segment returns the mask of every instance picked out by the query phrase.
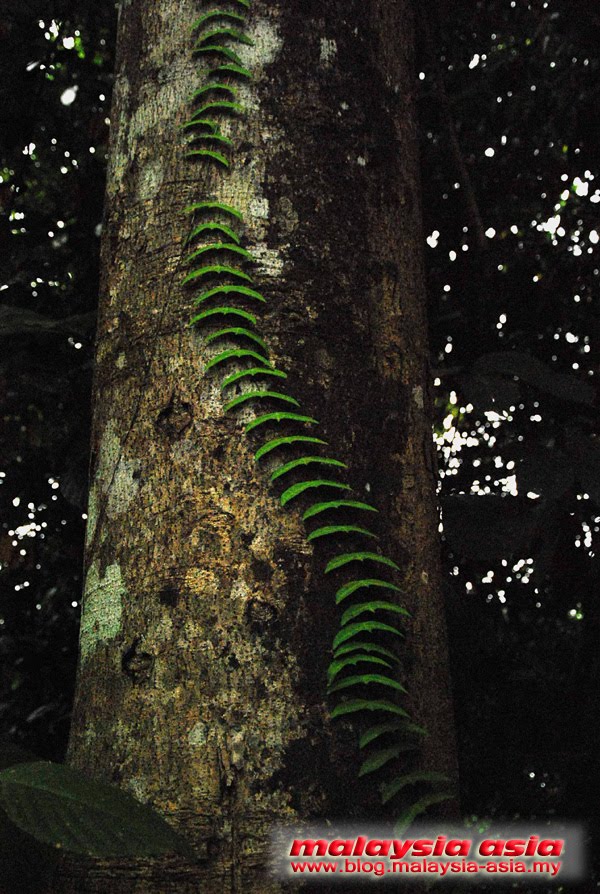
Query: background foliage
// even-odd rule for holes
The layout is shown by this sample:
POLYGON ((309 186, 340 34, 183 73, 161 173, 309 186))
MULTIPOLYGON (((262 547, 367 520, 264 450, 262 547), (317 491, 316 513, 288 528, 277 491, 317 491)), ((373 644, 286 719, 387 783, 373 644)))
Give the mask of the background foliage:
MULTIPOLYGON (((597 821, 598 752, 600 748, 600 621, 597 540, 600 529, 600 447, 596 398, 600 332, 597 299, 600 226, 598 5, 592 0, 494 0, 459 3, 442 0, 419 21, 419 81, 431 331, 452 655, 465 813, 520 818, 560 816, 597 821)), ((61 758, 65 750, 76 656, 86 484, 93 335, 116 14, 111 3, 25 0, 0 13, 0 253, 5 262, 0 281, 1 502, 0 557, 0 721, 6 734, 46 758, 61 758)))

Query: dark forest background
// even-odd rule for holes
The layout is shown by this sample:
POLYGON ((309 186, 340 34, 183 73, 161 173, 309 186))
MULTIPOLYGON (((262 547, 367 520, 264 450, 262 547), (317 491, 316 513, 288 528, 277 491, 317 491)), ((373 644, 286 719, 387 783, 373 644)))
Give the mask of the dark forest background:
MULTIPOLYGON (((448 610, 465 816, 519 819, 563 817, 597 823, 600 785, 600 577, 597 553, 600 528, 600 431, 597 400, 600 350, 599 276, 600 256, 600 4, 595 0, 494 0, 459 3, 443 0, 425 7, 419 22, 418 66, 426 252, 448 610)), ((19 0, 0 12, 0 731, 44 758, 64 757, 75 674, 85 518, 94 325, 116 18, 114 4, 79 0, 19 0)))

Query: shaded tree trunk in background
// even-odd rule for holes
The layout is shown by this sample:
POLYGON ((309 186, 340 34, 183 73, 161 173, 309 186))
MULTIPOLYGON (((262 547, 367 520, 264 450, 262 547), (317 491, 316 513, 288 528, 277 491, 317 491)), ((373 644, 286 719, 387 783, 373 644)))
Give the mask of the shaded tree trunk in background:
POLYGON ((265 843, 272 823, 310 816, 348 817, 378 814, 371 786, 358 786, 355 738, 347 726, 326 720, 324 678, 337 617, 330 585, 326 586, 306 542, 299 513, 283 512, 252 456, 254 446, 235 417, 223 415, 217 379, 204 375, 205 345, 187 328, 192 296, 181 289, 183 242, 190 226, 183 206, 209 196, 241 208, 247 224, 246 242, 258 259, 256 279, 270 300, 262 325, 278 367, 289 372, 290 391, 323 423, 320 432, 350 467, 351 484, 379 507, 381 546, 401 564, 412 621, 408 627, 406 682, 415 718, 430 728, 422 765, 455 775, 455 759, 438 549, 412 62, 413 22, 409 0, 367 0, 363 3, 255 0, 248 27, 256 45, 243 54, 257 78, 242 98, 250 113, 231 127, 236 146, 234 166, 225 176, 184 161, 181 124, 200 73, 190 57, 190 24, 199 12, 192 0, 129 0, 121 12, 103 250, 103 281, 98 330, 91 485, 79 675, 70 746, 71 763, 152 803, 187 834, 202 858, 197 868, 172 862, 67 867, 59 890, 101 892, 278 891, 278 885, 265 877, 265 843))

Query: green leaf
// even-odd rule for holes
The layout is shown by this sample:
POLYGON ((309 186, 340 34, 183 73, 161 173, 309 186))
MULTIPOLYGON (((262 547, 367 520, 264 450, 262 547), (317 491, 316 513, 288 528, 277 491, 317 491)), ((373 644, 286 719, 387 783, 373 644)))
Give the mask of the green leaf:
POLYGON ((363 579, 351 581, 341 587, 336 594, 336 604, 338 604, 346 598, 358 590, 364 587, 379 587, 401 593, 402 591, 399 587, 387 581, 379 579, 363 579))
POLYGON ((400 776, 390 783, 382 787, 382 803, 386 803, 394 797, 407 786, 417 785, 423 783, 435 785, 451 783, 448 777, 441 773, 430 771, 417 771, 412 773, 400 776))
POLYGON ((387 557, 371 552, 357 552, 339 555, 328 563, 324 573, 329 573, 355 561, 371 561, 389 566, 396 570, 400 570, 397 564, 387 557))
POLYGON ((352 490, 349 485, 330 480, 320 479, 314 479, 297 483, 285 490, 280 497, 280 501, 282 506, 287 504, 288 502, 304 493, 306 490, 321 487, 327 487, 344 490, 352 490))
POLYGON ((193 157, 211 160, 225 167, 229 167, 230 165, 229 161, 223 154, 213 150, 207 149, 197 149, 193 150, 190 150, 184 154, 188 158, 193 157))
POLYGON ((267 365, 268 361, 261 355, 253 351, 245 349, 231 349, 220 353, 211 359, 207 364, 205 368, 205 372, 212 368, 218 364, 234 359, 237 360, 245 358, 250 358, 255 359, 267 365))
POLYGON ((366 663, 375 664, 389 668, 392 668, 392 665, 384 659, 375 656, 358 653, 331 662, 328 669, 328 681, 330 684, 342 670, 349 666, 354 666, 360 663, 366 663))
POLYGON ((333 643, 333 648, 335 649, 344 642, 362 633, 370 633, 376 630, 383 632, 388 632, 401 637, 404 635, 396 628, 383 622, 375 621, 362 621, 348 625, 339 631, 335 637, 333 643))
POLYGON ((226 58, 229 61, 238 66, 242 67, 242 61, 238 55, 234 51, 227 47, 220 45, 214 45, 204 45, 194 48, 193 53, 212 53, 219 54, 226 58))
POLYGON ((236 316, 245 320, 254 325, 257 323, 256 317, 250 313, 238 308, 228 306, 206 310, 193 317, 189 324, 191 326, 215 316, 236 316))
POLYGON ((245 249, 236 244, 232 243, 213 242, 202 246, 196 250, 185 259, 184 264, 192 263, 198 257, 207 253, 219 251, 226 251, 234 253, 242 257, 247 260, 252 260, 252 255, 245 249))
POLYGON ((194 91, 189 100, 192 102, 199 98, 204 96, 208 93, 216 91, 222 91, 226 92, 235 99, 238 95, 236 88, 228 84, 221 82, 210 82, 194 91))
POLYGON ((377 685, 386 686, 402 693, 406 693, 406 689, 397 681, 384 675, 375 673, 369 673, 365 674, 360 674, 347 677, 328 687, 330 693, 357 685, 368 685, 373 683, 377 685))
POLYGON ((244 297, 248 297, 266 304, 266 299, 261 294, 254 290, 241 285, 235 285, 219 285, 201 294, 194 299, 194 303, 197 305, 217 295, 222 295, 237 294, 244 297))
POLYGON ((390 761, 400 756, 400 754, 415 747, 415 743, 405 743, 374 751, 363 763, 359 771, 359 777, 375 772, 383 767, 390 761))
POLYGON ((193 118, 185 122, 180 126, 182 130, 204 126, 209 128, 212 134, 220 133, 219 127, 217 122, 210 119, 200 119, 196 117, 193 118))
POLYGON ((388 611, 403 615, 409 617, 409 612, 404 608, 396 604, 386 601, 377 600, 369 602, 357 604, 352 606, 343 613, 341 620, 341 626, 344 626, 356 617, 365 612, 388 611))
POLYGON ((234 74, 247 79, 252 79, 252 74, 249 70, 238 64, 230 63, 225 63, 213 69, 208 73, 211 75, 234 74))
POLYGON ((289 462, 277 468, 272 474, 270 479, 272 482, 291 471, 299 467, 315 463, 317 464, 330 465, 343 468, 348 468, 345 464, 339 460, 316 456, 305 456, 289 462))
POLYGON ((256 376, 271 376, 283 379, 287 379, 287 374, 274 368, 254 367, 252 368, 238 371, 227 377, 223 382, 221 386, 221 390, 247 377, 252 378, 256 376))
POLYGON ((408 716, 406 711, 394 703, 385 700, 354 699, 340 702, 330 713, 332 719, 346 714, 353 713, 364 710, 375 711, 381 711, 402 716, 408 716))
POLYGON ((216 18, 224 18, 236 22, 245 23, 245 16, 239 13, 217 9, 214 9, 203 14, 195 21, 191 27, 192 32, 193 31, 197 30, 209 21, 216 18))
POLYGON ((416 817, 426 812, 429 807, 451 799, 455 796, 450 792, 439 792, 426 795, 421 798, 406 811, 402 815, 397 821, 394 827, 394 835, 400 838, 412 823, 416 817))
POLYGON ((275 438, 268 441, 256 451, 254 458, 256 462, 275 449, 281 446, 285 446, 301 442, 304 443, 313 443, 327 446, 327 442, 316 437, 299 435, 301 436, 290 436, 275 438))
POLYGON ((398 663, 398 656, 390 650, 378 644, 370 642, 350 641, 338 647, 334 652, 334 658, 338 658, 342 655, 361 649, 366 652, 371 652, 383 655, 398 663))
POLYGON ((236 28, 230 27, 218 27, 199 35, 197 44, 194 50, 196 50, 200 47, 215 40, 228 39, 232 39, 249 46, 254 46, 253 41, 247 35, 236 28))
POLYGON ((241 270, 224 265, 208 265, 190 272, 182 281, 182 286, 205 276, 218 275, 226 275, 239 278, 248 282, 252 282, 252 278, 241 270))
POLYGON ((345 508, 352 508, 361 510, 377 512, 378 510, 369 504, 358 501, 338 500, 319 503, 315 504, 307 509, 303 516, 303 520, 305 521, 314 516, 321 513, 332 509, 345 508))
POLYGON ((377 535, 365 528, 354 525, 329 525, 314 530, 307 536, 307 540, 310 541, 326 536, 334 535, 342 533, 359 533, 363 535, 378 539, 377 535))
POLYGON ((192 116, 191 121, 201 118, 204 114, 216 111, 220 112, 229 111, 227 112, 244 113, 244 108, 238 103, 233 101, 223 100, 215 100, 205 104, 197 109, 192 116))
POLYGON ((246 425, 244 431, 246 433, 263 424, 271 422, 290 421, 295 421, 309 424, 318 424, 318 420, 311 417, 292 413, 282 412, 275 412, 263 415, 254 420, 246 425))
POLYGON ((427 734, 426 730, 410 722, 399 720, 401 721, 392 721, 371 727, 362 734, 359 741, 359 748, 363 748, 383 735, 392 732, 406 732, 426 736, 427 734))
POLYGON ((248 401, 258 399, 271 399, 278 400, 298 406, 300 405, 295 399, 279 392, 264 390, 258 390, 256 391, 246 392, 237 396, 227 403, 224 408, 225 412, 238 407, 248 401))
POLYGON ((194 229, 185 240, 188 243, 198 236, 210 231, 219 231, 234 242, 239 244, 240 238, 233 230, 224 224, 211 221, 200 224, 194 229))
MULTIPOLYGON (((197 142, 202 141, 217 141, 228 147, 233 147, 233 141, 221 133, 216 131, 211 133, 201 133, 193 135, 192 139, 188 141, 188 145, 192 145, 197 142)), ((185 156, 193 155, 196 150, 191 150, 185 156)), ((192 124, 191 120, 188 124, 192 124)))
POLYGON ((176 851, 191 856, 190 847, 156 812, 138 802, 130 795, 114 787, 95 781, 68 767, 47 762, 37 762, 15 766, 0 772, 0 806, 15 825, 38 840, 57 848, 97 857, 122 856, 147 856, 176 851))
POLYGON ((231 338, 235 336, 239 336, 251 340, 262 348, 263 348, 266 354, 268 350, 262 338, 255 333, 243 327, 230 327, 208 334, 205 339, 206 345, 220 338, 227 337, 231 338))
POLYGON ((225 214, 228 214, 243 222, 243 216, 238 210, 231 206, 223 203, 210 201, 203 201, 205 202, 194 203, 185 207, 184 211, 187 213, 192 213, 206 211, 219 211, 225 214))

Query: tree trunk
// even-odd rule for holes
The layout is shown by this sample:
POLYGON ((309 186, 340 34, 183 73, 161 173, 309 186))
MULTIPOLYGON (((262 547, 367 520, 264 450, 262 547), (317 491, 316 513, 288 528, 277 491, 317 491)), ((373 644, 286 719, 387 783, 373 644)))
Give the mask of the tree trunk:
POLYGON ((266 874, 265 844, 272 824, 300 817, 352 817, 378 813, 374 785, 357 785, 358 754, 349 724, 327 720, 324 678, 339 615, 317 551, 308 547, 299 511, 282 510, 241 423, 253 414, 224 415, 218 378, 203 372, 210 349, 188 326, 193 294, 182 289, 184 242, 191 223, 185 205, 208 198, 238 207, 246 220, 245 243, 257 258, 256 279, 269 300, 261 325, 278 367, 288 372, 290 392, 322 423, 318 433, 349 466, 349 483, 380 508, 378 530, 383 548, 400 564, 411 617, 405 647, 413 716, 430 729, 421 764, 455 777, 455 757, 440 577, 429 386, 413 71, 413 19, 409 0, 283 0, 255 0, 247 28, 256 45, 239 51, 256 78, 242 93, 247 116, 231 123, 235 162, 227 173, 185 160, 182 123, 189 114, 189 95, 200 83, 202 64, 192 60, 190 25, 200 12, 192 0, 130 0, 122 3, 103 247, 103 278, 97 346, 92 467, 78 682, 70 746, 70 762, 99 778, 117 783, 156 808, 187 835, 201 857, 196 867, 172 860, 65 867, 60 892, 276 892, 281 887, 266 874))

